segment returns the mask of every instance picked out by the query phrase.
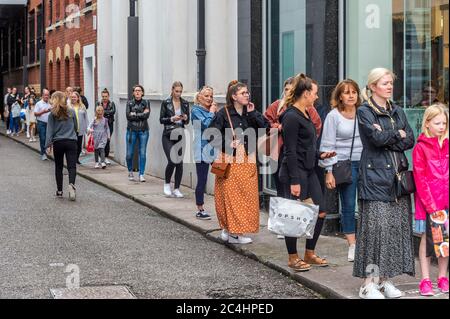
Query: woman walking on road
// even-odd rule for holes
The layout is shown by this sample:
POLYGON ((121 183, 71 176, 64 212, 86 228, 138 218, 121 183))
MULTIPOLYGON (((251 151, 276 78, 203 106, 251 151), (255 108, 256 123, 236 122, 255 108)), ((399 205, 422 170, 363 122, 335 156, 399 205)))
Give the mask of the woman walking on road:
POLYGON ((65 96, 63 92, 55 92, 51 98, 51 104, 53 107, 48 119, 46 139, 45 148, 53 146, 53 150, 55 159, 55 175, 57 186, 56 198, 63 198, 63 177, 64 155, 66 158, 67 166, 69 174, 69 198, 72 202, 76 200, 76 190, 75 186, 76 176, 77 144, 77 134, 76 130, 78 126, 76 115, 74 111, 68 107, 65 96))
POLYGON ((359 172, 358 190, 360 202, 360 215, 354 265, 353 276, 366 280, 360 289, 359 296, 363 299, 374 299, 397 298, 402 297, 402 292, 396 288, 390 279, 405 274, 415 276, 415 261, 413 249, 412 211, 410 195, 398 195, 397 175, 408 170, 409 164, 404 152, 414 147, 414 136, 403 109, 390 101, 393 95, 395 74, 391 71, 381 67, 370 71, 367 87, 362 91, 362 97, 366 101, 358 110, 359 130, 363 146, 359 172))
POLYGON ((214 93, 212 88, 208 86, 205 86, 198 92, 194 102, 195 104, 192 109, 192 114, 191 116, 194 129, 194 158, 196 166, 197 180, 197 184, 195 192, 197 209, 196 218, 203 220, 210 220, 211 218, 210 214, 204 210, 204 195, 206 188, 207 180, 210 166, 214 159, 212 152, 214 153, 214 149, 208 145, 208 140, 203 137, 204 132, 208 129, 218 110, 216 103, 214 101, 214 93))
POLYGON ((229 163, 229 176, 225 178, 216 176, 215 187, 215 204, 220 226, 222 231, 221 239, 232 244, 252 244, 252 239, 243 235, 247 233, 257 233, 259 229, 259 212, 258 177, 256 161, 256 145, 249 145, 249 139, 244 132, 254 131, 256 137, 259 128, 269 129, 269 124, 262 114, 256 110, 255 105, 250 102, 250 93, 246 84, 234 81, 229 84, 226 106, 218 112, 210 127, 218 130, 221 134, 212 141, 212 145, 221 151, 217 160, 223 163, 229 163))
POLYGON ((162 136, 162 144, 168 163, 166 167, 165 174, 164 194, 170 197, 183 198, 184 196, 179 189, 180 189, 183 173, 183 159, 185 147, 185 137, 184 128, 189 122, 190 115, 188 102, 181 98, 183 90, 183 86, 181 82, 175 82, 172 86, 171 96, 169 98, 162 102, 160 114, 160 123, 164 125, 164 130, 162 136), (175 182, 173 191, 172 192, 170 181, 175 170, 175 182))

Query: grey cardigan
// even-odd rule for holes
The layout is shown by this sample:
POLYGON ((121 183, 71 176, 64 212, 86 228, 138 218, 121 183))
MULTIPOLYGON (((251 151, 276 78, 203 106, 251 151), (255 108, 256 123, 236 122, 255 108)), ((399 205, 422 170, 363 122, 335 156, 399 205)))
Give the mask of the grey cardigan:
POLYGON ((69 109, 69 116, 67 120, 60 120, 56 119, 54 115, 50 112, 47 127, 45 148, 47 148, 55 142, 62 140, 72 140, 77 141, 76 127, 78 126, 77 121, 75 113, 72 109, 69 109))
MULTIPOLYGON (((87 112, 85 109, 79 108, 78 113, 79 129, 77 133, 78 133, 78 136, 83 136, 88 133, 87 132, 89 124, 87 113, 87 112)), ((75 111, 72 106, 73 111, 76 112, 75 111)))

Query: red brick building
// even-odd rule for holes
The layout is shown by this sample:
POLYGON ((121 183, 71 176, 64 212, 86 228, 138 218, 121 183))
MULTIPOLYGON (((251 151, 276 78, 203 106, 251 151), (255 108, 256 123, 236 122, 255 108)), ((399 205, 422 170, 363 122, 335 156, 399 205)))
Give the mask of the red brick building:
POLYGON ((96 99, 97 75, 95 63, 97 49, 96 45, 97 41, 97 0, 46 0, 46 74, 47 80, 46 84, 49 89, 60 90, 64 91, 66 87, 81 87, 84 95, 88 98, 89 104, 92 106, 96 99))

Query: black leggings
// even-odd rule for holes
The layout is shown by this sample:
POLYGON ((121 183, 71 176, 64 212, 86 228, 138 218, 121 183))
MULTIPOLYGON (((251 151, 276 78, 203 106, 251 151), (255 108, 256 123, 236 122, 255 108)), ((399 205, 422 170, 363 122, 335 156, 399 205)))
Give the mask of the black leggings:
POLYGON ((77 148, 77 141, 73 140, 62 140, 54 142, 53 146, 53 150, 55 159, 55 174, 57 186, 57 190, 61 192, 63 189, 63 175, 64 159, 64 155, 66 158, 68 171, 69 173, 69 183, 75 185, 76 175, 77 148))
MULTIPOLYGON (((110 138, 107 142, 105 149, 105 157, 109 157, 110 151, 110 140, 111 140, 110 138)), ((114 125, 115 124, 111 123, 108 122, 110 133, 111 139, 113 134, 114 125)))
MULTIPOLYGON (((300 199, 303 200, 311 198, 315 204, 320 206, 322 203, 322 198, 323 196, 321 187, 317 176, 314 170, 306 172, 301 172, 300 182, 301 190, 300 199)), ((315 227, 313 239, 306 239, 306 250, 315 250, 316 245, 322 230, 325 219, 319 217, 315 227)), ((286 246, 289 254, 297 254, 297 238, 289 237, 285 237, 286 246)), ((283 188, 283 198, 290 199, 298 199, 291 194, 290 185, 283 182, 282 186, 283 188)))
POLYGON ((175 182, 174 189, 179 189, 181 182, 183 174, 183 158, 184 154, 183 151, 185 148, 185 138, 183 129, 178 129, 174 130, 178 135, 178 138, 175 140, 170 140, 171 132, 164 132, 162 136, 162 140, 163 148, 165 154, 168 162, 165 172, 165 183, 168 184, 170 183, 174 170, 175 170, 175 182), (172 148, 177 145, 178 150, 172 148))
POLYGON ((77 141, 77 156, 76 160, 78 163, 80 155, 82 151, 83 145, 83 140, 84 136, 78 136, 77 141))

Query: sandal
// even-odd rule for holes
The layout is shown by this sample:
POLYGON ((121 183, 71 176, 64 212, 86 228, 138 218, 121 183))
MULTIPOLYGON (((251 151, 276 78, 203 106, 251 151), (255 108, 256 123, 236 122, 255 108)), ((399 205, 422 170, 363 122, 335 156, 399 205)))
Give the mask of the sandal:
POLYGON ((289 263, 288 264, 289 268, 290 268, 297 272, 303 272, 308 271, 311 269, 311 265, 310 265, 306 263, 302 260, 300 259, 296 259, 293 264, 289 263))
POLYGON ((325 267, 329 266, 327 260, 316 255, 305 255, 305 262, 313 266, 321 267, 325 267))

